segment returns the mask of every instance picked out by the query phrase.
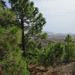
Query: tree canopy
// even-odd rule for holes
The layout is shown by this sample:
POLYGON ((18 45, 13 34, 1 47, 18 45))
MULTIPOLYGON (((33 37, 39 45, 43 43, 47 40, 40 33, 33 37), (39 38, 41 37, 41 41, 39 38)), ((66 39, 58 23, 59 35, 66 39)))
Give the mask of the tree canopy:
MULTIPOLYGON (((30 0, 16 0, 18 1, 9 0, 10 4, 11 2, 12 11, 13 9, 16 13, 17 19, 19 20, 21 29, 22 29, 22 41, 23 51, 24 49, 25 50, 25 47, 24 45, 25 43, 24 35, 25 37, 24 32, 26 32, 26 34, 30 35, 34 35, 40 33, 42 29, 42 28, 45 24, 46 23, 45 18, 44 19, 41 13, 40 14, 38 8, 36 7, 34 7, 34 3, 29 1, 30 0)), ((24 50, 24 53, 25 55, 25 53, 26 52, 24 50)))

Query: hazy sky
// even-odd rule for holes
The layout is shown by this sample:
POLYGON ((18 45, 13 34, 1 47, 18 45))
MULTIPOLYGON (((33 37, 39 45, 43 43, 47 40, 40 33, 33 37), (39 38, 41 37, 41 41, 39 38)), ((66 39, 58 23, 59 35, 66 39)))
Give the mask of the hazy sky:
MULTIPOLYGON (((39 8, 39 10, 43 15, 46 19, 47 23, 43 29, 45 31, 47 31, 57 33, 75 33, 75 0, 30 0, 34 2, 35 6, 39 8)), ((6 1, 8 0, 4 0, 6 1)))
POLYGON ((44 28, 44 31, 48 31, 56 33, 75 33, 75 0, 31 0, 34 1, 36 7, 37 6, 38 7, 40 11, 46 19, 47 23, 44 28))

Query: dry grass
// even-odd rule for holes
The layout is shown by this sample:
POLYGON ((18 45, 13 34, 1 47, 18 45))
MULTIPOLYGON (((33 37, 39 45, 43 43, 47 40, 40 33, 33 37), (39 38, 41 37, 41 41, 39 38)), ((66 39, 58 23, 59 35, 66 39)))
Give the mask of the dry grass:
POLYGON ((70 62, 72 63, 61 65, 63 66, 57 66, 54 68, 50 66, 48 69, 46 69, 42 66, 36 65, 38 64, 33 65, 29 65, 29 67, 28 68, 31 73, 31 75, 75 75, 75 62, 70 62))

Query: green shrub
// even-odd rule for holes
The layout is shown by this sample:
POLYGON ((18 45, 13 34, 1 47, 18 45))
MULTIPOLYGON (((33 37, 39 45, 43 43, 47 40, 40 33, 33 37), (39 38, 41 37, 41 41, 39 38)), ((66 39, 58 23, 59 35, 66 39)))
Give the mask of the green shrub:
POLYGON ((66 44, 65 47, 65 59, 64 57, 65 61, 70 61, 75 60, 75 44, 73 43, 68 43, 70 44, 66 44), (68 59, 68 57, 69 57, 69 58, 68 59))
POLYGON ((46 48, 45 47, 43 51, 39 51, 38 56, 39 59, 38 60, 40 64, 46 67, 51 66, 49 65, 54 65, 54 55, 53 51, 54 47, 51 43, 51 45, 48 45, 50 46, 46 48))
POLYGON ((20 50, 12 52, 6 56, 4 56, 4 60, 3 58, 2 63, 3 75, 30 75, 29 71, 27 69, 27 65, 26 61, 22 56, 21 58, 22 54, 22 51, 20 50))
POLYGON ((1 55, 0 56, 0 60, 2 63, 2 67, 3 75, 30 75, 29 70, 28 72, 27 67, 28 63, 27 65, 26 61, 27 60, 22 57, 22 53, 23 53, 20 47, 19 48, 19 44, 21 44, 21 36, 20 32, 21 34, 21 29, 17 27, 11 27, 10 29, 6 30, 3 31, 3 34, 0 33, 0 35, 3 37, 0 37, 0 49, 1 55), (16 28, 16 32, 15 30, 16 28), (14 35, 13 33, 14 31, 14 35))
POLYGON ((65 46, 65 59, 64 57, 65 61, 67 61, 68 62, 72 60, 75 60, 75 44, 72 39, 72 37, 68 34, 66 38, 65 39, 65 43, 66 41, 65 46))
POLYGON ((55 61, 59 61, 63 60, 65 52, 64 49, 65 51, 64 47, 61 42, 56 42, 54 46, 54 50, 53 54, 54 52, 55 61))

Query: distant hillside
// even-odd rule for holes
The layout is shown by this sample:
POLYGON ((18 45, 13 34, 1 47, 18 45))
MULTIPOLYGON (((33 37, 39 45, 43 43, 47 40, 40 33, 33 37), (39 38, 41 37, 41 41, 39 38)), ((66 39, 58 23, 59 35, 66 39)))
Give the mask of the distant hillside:
POLYGON ((60 39, 58 40, 65 39, 67 35, 68 34, 70 34, 71 35, 73 40, 75 40, 75 33, 57 33, 49 32, 45 31, 42 33, 47 33, 48 35, 48 39, 54 38, 55 39, 60 39))
MULTIPOLYGON (((48 35, 48 39, 46 40, 39 40, 42 44, 43 48, 44 47, 48 46, 48 42, 51 41, 53 43, 60 41, 63 43, 64 43, 64 39, 66 38, 67 34, 57 33, 58 34, 50 32, 46 32, 48 35)), ((73 40, 75 41, 75 34, 71 34, 70 32, 70 36, 71 35, 73 40)), ((43 33, 45 33, 44 31, 43 33)))

